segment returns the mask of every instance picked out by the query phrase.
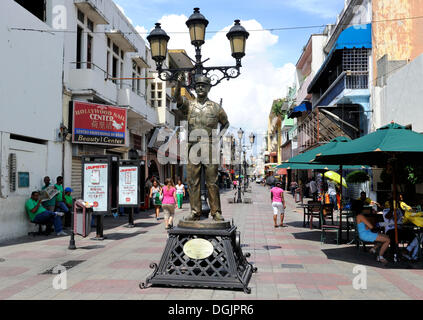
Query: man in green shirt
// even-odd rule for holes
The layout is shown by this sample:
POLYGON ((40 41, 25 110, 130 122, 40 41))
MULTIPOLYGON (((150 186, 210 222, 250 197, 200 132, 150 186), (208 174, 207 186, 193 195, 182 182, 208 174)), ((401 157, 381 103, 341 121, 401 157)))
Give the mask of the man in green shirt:
POLYGON ((69 210, 72 210, 73 204, 73 200, 71 195, 72 194, 70 193, 74 191, 70 188, 68 186, 65 190, 64 201, 69 210))
MULTIPOLYGON (((47 200, 42 202, 43 207, 50 211, 54 212, 55 211, 56 201, 56 197, 51 198, 53 199, 47 200)), ((50 180, 51 179, 47 176, 45 177, 44 178, 44 184, 45 184, 42 188, 42 190, 44 190, 51 185, 50 180)))
POLYGON ((62 225, 60 217, 64 215, 62 212, 51 212, 44 208, 41 204, 40 194, 37 190, 31 193, 31 198, 26 201, 25 206, 26 211, 29 216, 31 221, 37 223, 49 225, 53 224, 55 231, 58 236, 67 235, 62 229, 62 225))
POLYGON ((56 180, 56 182, 55 186, 58 191, 59 189, 59 193, 56 197, 56 206, 57 210, 65 213, 65 228, 69 228, 71 225, 71 213, 68 207, 65 203, 64 194, 63 182, 63 178, 62 176, 58 176, 56 180))

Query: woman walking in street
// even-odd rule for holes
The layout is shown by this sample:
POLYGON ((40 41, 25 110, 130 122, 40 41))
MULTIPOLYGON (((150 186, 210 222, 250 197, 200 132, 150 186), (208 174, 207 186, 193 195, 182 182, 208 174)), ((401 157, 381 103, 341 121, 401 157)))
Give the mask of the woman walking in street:
POLYGON ((185 187, 181 180, 182 179, 178 179, 178 183, 176 186, 176 193, 178 208, 181 209, 182 209, 183 198, 185 197, 185 187))
POLYGON ((279 213, 280 215, 280 220, 281 222, 280 227, 283 227, 284 213, 284 211, 286 207, 283 192, 285 191, 281 188, 282 186, 281 182, 277 182, 275 187, 274 187, 270 190, 271 194, 271 198, 273 210, 273 214, 274 226, 276 228, 278 227, 277 222, 277 217, 279 213))
POLYGON ((165 180, 165 185, 162 189, 163 199, 162 204, 164 212, 165 228, 168 229, 172 227, 173 225, 173 221, 177 199, 176 194, 176 189, 172 180, 172 179, 169 178, 165 180))
POLYGON ((155 180, 153 181, 153 185, 150 189, 150 197, 152 200, 153 205, 154 203, 155 210, 156 220, 159 220, 159 215, 161 204, 162 204, 160 198, 161 192, 162 190, 157 180, 155 180))

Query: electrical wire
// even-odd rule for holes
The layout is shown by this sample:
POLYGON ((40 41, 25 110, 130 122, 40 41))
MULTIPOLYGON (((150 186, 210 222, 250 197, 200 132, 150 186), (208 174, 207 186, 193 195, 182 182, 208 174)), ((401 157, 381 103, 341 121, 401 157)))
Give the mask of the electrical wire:
MULTIPOLYGON (((272 32, 279 31, 296 30, 307 29, 324 28, 327 26, 338 26, 336 25, 345 26, 360 26, 364 24, 370 24, 389 22, 396 22, 405 20, 409 20, 422 19, 423 16, 417 16, 413 17, 408 17, 388 19, 378 20, 374 20, 370 22, 366 23, 354 24, 333 24, 311 25, 300 26, 286 27, 266 28, 260 29, 247 29, 248 32, 261 32, 268 31, 272 32)), ((25 28, 11 27, 10 30, 26 31, 41 32, 46 32, 50 33, 53 32, 72 33, 76 33, 76 30, 61 30, 59 29, 47 30, 31 28, 25 28)), ((190 31, 171 31, 166 34, 188 34, 190 31)), ((110 31, 85 31, 85 30, 81 32, 93 34, 102 33, 106 33, 110 31)), ((120 32, 123 34, 138 34, 142 35, 150 33, 148 32, 134 32, 120 32)), ((215 34, 219 33, 228 32, 223 30, 217 31, 206 31, 206 33, 211 34, 215 34)))

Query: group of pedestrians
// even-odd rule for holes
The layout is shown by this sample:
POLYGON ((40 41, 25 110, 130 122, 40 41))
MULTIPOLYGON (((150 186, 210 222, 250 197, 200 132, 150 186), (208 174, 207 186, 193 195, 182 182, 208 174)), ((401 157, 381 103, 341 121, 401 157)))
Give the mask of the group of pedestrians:
POLYGON ((46 225, 46 232, 51 233, 51 226, 54 226, 54 230, 58 236, 67 235, 63 230, 63 226, 61 217, 65 216, 64 223, 64 228, 70 228, 71 224, 71 212, 73 204, 73 200, 71 195, 72 189, 63 187, 63 177, 59 175, 56 179, 56 184, 52 185, 50 181, 50 177, 46 176, 43 180, 45 185, 40 190, 45 190, 49 187, 53 186, 58 191, 57 195, 49 199, 43 201, 38 190, 32 192, 30 198, 25 203, 25 209, 29 217, 30 221, 34 223, 46 225))
POLYGON ((183 184, 181 179, 178 179, 176 186, 171 178, 167 178, 165 181, 164 186, 161 186, 157 179, 153 180, 149 195, 155 208, 155 212, 156 220, 159 220, 160 208, 163 208, 164 214, 165 229, 169 229, 173 227, 173 223, 175 212, 176 206, 180 209, 182 209, 183 198, 186 196, 185 185, 183 184))

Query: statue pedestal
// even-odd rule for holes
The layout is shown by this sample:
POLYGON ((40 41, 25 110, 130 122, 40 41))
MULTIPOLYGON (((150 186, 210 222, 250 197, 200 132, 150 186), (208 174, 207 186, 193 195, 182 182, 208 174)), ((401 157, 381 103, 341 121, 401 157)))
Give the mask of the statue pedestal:
POLYGON ((247 261, 250 254, 243 254, 240 242, 240 234, 235 226, 226 221, 216 222, 208 218, 204 221, 187 221, 181 220, 177 227, 168 230, 169 237, 159 264, 154 263, 150 264, 150 268, 154 269, 153 273, 147 278, 145 283, 140 283, 140 288, 144 289, 149 285, 155 285, 179 287, 193 287, 214 288, 241 289, 248 294, 252 291, 248 286, 252 273, 257 272, 257 268, 247 261))

